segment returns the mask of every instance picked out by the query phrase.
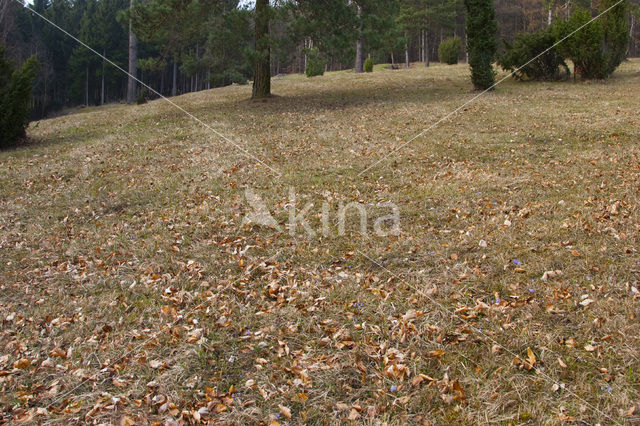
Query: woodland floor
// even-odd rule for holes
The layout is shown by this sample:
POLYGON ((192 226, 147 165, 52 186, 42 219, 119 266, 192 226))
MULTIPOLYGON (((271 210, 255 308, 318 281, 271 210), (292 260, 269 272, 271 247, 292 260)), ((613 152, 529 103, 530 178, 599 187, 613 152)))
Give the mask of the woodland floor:
POLYGON ((311 79, 295 75, 273 80, 273 100, 249 102, 250 86, 235 86, 176 97, 172 100, 282 174, 271 171, 161 99, 142 106, 118 105, 87 109, 30 125, 28 146, 0 154, 0 422, 81 423, 203 422, 289 424, 352 421, 367 423, 493 423, 508 424, 580 422, 636 424, 640 422, 640 209, 640 59, 627 62, 606 82, 521 83, 508 80, 370 170, 361 172, 473 96, 466 64, 394 71, 378 67, 373 74, 333 73, 311 79), (247 188, 260 197, 282 228, 241 223, 251 210, 245 196, 247 188), (371 217, 363 233, 354 214, 341 236, 335 220, 341 203, 360 202, 371 217), (374 233, 374 219, 389 213, 383 202, 393 202, 400 209, 400 235, 379 236, 374 233), (314 203, 304 215, 317 234, 311 238, 298 226, 293 237, 285 226, 293 206, 300 212, 307 203, 314 203), (331 216, 326 237, 320 232, 323 201, 331 216))

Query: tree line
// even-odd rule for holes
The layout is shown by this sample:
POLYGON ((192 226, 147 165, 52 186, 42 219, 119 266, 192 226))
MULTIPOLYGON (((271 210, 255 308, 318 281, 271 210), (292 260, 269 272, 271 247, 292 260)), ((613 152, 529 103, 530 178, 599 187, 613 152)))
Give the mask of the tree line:
MULTIPOLYGON (((405 67, 414 61, 428 66, 446 51, 447 61, 468 60, 476 75, 484 67, 486 81, 492 80, 494 70, 473 63, 479 59, 490 65, 500 52, 522 45, 519 34, 534 34, 571 19, 579 6, 593 16, 607 0, 279 0, 257 0, 251 6, 237 0, 36 0, 28 6, 84 42, 164 96, 169 96, 233 84, 246 84, 253 79, 253 97, 264 97, 270 93, 270 76, 289 73, 305 73, 311 65, 317 70, 314 75, 325 71, 351 69, 363 73, 365 59, 375 63, 390 63, 392 67, 405 67), (440 48, 445 41, 454 46, 453 50, 440 48), (484 6, 489 14, 477 19, 484 6)), ((33 87, 31 104, 32 118, 40 118, 65 107, 81 105, 98 105, 126 100, 130 102, 156 96, 96 55, 14 0, 0 0, 0 44, 6 45, 6 56, 19 65, 35 54, 40 66, 33 87)), ((638 0, 633 0, 622 18, 631 41, 625 55, 638 55, 638 0)))

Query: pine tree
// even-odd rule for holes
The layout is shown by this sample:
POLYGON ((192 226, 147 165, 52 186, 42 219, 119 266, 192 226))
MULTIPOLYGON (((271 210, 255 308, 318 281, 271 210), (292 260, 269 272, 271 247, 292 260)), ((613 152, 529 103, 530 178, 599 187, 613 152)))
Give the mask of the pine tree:
POLYGON ((459 8, 460 0, 401 0, 399 13, 397 18, 402 28, 411 33, 419 35, 421 47, 420 56, 425 63, 426 68, 430 65, 430 53, 429 42, 435 35, 439 34, 438 38, 443 42, 444 34, 450 34, 455 27, 457 12, 459 8))
POLYGON ((358 24, 356 44, 356 54, 354 67, 356 73, 364 73, 364 52, 363 29, 364 25, 362 21, 362 6, 357 3, 357 18, 359 22, 358 24))
POLYGON ((498 60, 498 65, 505 70, 510 71, 515 78, 521 80, 535 80, 552 81, 570 77, 569 69, 563 58, 555 47, 556 41, 552 26, 546 27, 534 33, 522 33, 517 35, 513 43, 504 41, 505 52, 498 60))
POLYGON ((615 5, 619 0, 602 0, 600 8, 601 12, 613 7, 610 11, 602 15, 602 24, 604 31, 604 42, 603 53, 605 64, 604 73, 608 76, 612 74, 625 58, 629 43, 629 25, 627 16, 629 8, 628 0, 626 0, 619 4, 615 5))
POLYGON ((495 79, 495 73, 492 64, 497 52, 497 43, 496 38, 497 26, 494 7, 493 0, 466 0, 464 1, 467 12, 467 47, 472 80, 474 87, 479 90, 486 90, 493 86, 495 79))
POLYGON ((574 63, 575 70, 574 74, 578 74, 584 79, 604 79, 611 75, 625 58, 629 40, 629 29, 627 17, 628 2, 624 1, 614 7, 618 0, 603 0, 599 8, 600 13, 612 8, 606 13, 602 14, 599 19, 592 21, 592 15, 590 11, 579 7, 575 9, 571 17, 565 21, 556 21, 554 32, 557 40, 567 39, 557 47, 560 54, 574 63))
POLYGON ((33 56, 20 67, 16 70, 11 61, 6 58, 4 46, 0 44, 0 148, 4 148, 14 144, 21 138, 25 137, 25 129, 28 122, 31 95, 33 80, 35 79, 39 65, 38 61, 33 56))
POLYGON ((270 47, 269 32, 270 10, 269 0, 257 0, 255 8, 255 42, 256 56, 254 66, 254 78, 252 94, 253 99, 265 98, 271 96, 270 87, 271 80, 270 61, 270 47))
MULTIPOLYGON (((71 57, 69 61, 73 77, 71 80, 71 91, 75 100, 79 103, 86 105, 92 104, 93 98, 89 93, 90 87, 94 87, 93 78, 98 67, 101 63, 100 58, 83 46, 78 44, 74 49, 71 57)), ((78 38, 90 46, 98 51, 102 51, 105 44, 106 37, 99 29, 100 22, 96 14, 98 3, 96 0, 87 0, 85 9, 82 15, 79 27, 78 38)))
MULTIPOLYGON (((128 71, 127 96, 127 103, 131 104, 136 101, 137 95, 137 83, 136 79, 137 71, 137 38, 133 30, 133 21, 130 16, 129 23, 129 46, 128 71)), ((130 0, 130 12, 133 8, 133 0, 130 0)))
MULTIPOLYGON (((254 35, 252 29, 252 15, 250 10, 233 7, 228 7, 211 17, 207 24, 206 56, 203 60, 207 62, 210 72, 210 81, 215 87, 234 83, 243 84, 250 80, 253 71, 249 53, 254 35)), ((279 51, 275 51, 276 56, 279 51)), ((282 48, 286 50, 286 46, 282 48)))

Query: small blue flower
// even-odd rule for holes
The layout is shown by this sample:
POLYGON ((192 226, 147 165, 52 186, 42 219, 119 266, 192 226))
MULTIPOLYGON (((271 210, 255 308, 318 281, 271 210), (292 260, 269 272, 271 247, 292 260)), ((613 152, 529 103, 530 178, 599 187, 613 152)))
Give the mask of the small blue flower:
POLYGON ((394 385, 390 387, 390 391, 392 392, 395 392, 397 390, 397 386, 394 385))
POLYGON ((517 265, 521 265, 523 263, 519 261, 520 260, 514 259, 513 258, 512 262, 517 265))
POLYGON ((497 299, 495 302, 496 305, 500 304, 501 300, 502 299, 497 299))
POLYGON ((592 277, 588 276, 585 278, 590 281, 592 279, 590 278, 592 277))
POLYGON ((531 293, 535 292, 535 289, 531 288, 529 290, 530 294, 531 293))

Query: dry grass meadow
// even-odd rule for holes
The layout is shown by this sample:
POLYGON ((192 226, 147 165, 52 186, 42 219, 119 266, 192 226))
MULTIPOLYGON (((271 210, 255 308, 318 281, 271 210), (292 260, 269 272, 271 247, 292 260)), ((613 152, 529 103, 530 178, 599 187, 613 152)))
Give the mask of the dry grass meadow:
POLYGON ((510 79, 369 171, 360 172, 473 96, 466 65, 391 70, 378 67, 373 74, 331 73, 310 80, 298 75, 273 79, 274 99, 251 103, 249 86, 236 86, 181 96, 173 100, 282 174, 259 164, 164 101, 86 109, 30 125, 28 146, 0 154, 0 422, 146 424, 150 423, 291 424, 543 424, 640 424, 640 218, 640 60, 627 61, 607 82, 518 83, 510 79), (354 209, 342 235, 335 222, 340 204, 359 203, 373 219, 389 213, 378 204, 392 202, 400 208, 400 235, 378 236, 371 219, 362 233, 354 209), (242 221, 251 210, 244 195, 247 188, 257 194, 280 225, 280 229, 242 221), (299 212, 311 202, 305 216, 316 235, 310 236, 299 226, 293 236, 286 226, 292 206, 299 212), (329 208, 328 233, 321 233, 323 204, 329 208))

